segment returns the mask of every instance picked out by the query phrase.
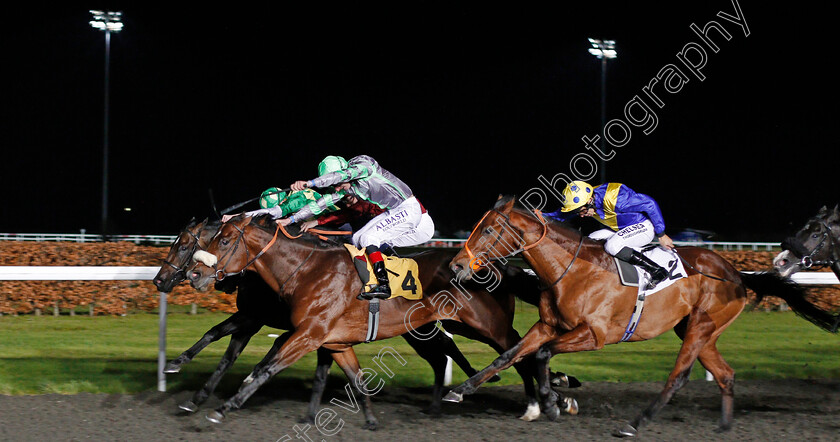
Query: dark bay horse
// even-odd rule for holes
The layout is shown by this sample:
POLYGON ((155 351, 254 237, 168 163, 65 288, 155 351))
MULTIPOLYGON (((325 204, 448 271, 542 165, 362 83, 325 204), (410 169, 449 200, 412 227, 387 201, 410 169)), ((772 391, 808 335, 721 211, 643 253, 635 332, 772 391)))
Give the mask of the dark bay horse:
MULTIPOLYGON (((549 289, 544 291, 539 306, 540 319, 514 347, 504 353, 489 366, 450 392, 443 400, 460 402, 464 395, 473 393, 485 380, 527 356, 536 354, 539 389, 543 410, 550 418, 556 418, 560 411, 547 402, 553 399, 545 382, 549 359, 555 354, 592 350, 621 341, 637 300, 638 288, 620 285, 612 257, 604 251, 602 243, 583 237, 578 231, 552 221, 547 221, 539 214, 515 206, 515 198, 500 198, 494 208, 486 213, 451 264, 452 269, 468 278, 472 269, 517 254, 523 257, 549 289)), ((687 381, 693 363, 697 358, 713 374, 722 394, 722 411, 720 429, 725 430, 732 426, 734 372, 716 349, 717 338, 738 316, 747 302, 745 286, 764 294, 772 294, 787 299, 800 298, 804 295, 798 286, 790 285, 773 273, 757 274, 740 273, 730 264, 712 251, 698 248, 678 248, 678 255, 686 265, 687 277, 648 297, 632 341, 651 339, 670 329, 674 329, 683 342, 674 367, 661 394, 639 415, 615 433, 620 436, 634 436, 642 425, 653 417, 687 381)))
MULTIPOLYGON (((176 373, 211 343, 231 334, 231 340, 217 368, 203 387, 189 400, 178 406, 185 411, 195 412, 215 389, 221 379, 253 336, 264 326, 287 330, 294 329, 290 320, 290 309, 255 272, 248 271, 225 279, 217 283, 215 288, 229 293, 236 291, 237 312, 205 333, 202 338, 187 350, 166 365, 165 373, 176 373)), ((196 251, 203 250, 222 224, 217 221, 213 222, 192 220, 180 233, 171 246, 160 270, 153 280, 159 291, 169 293, 178 284, 186 279, 186 271, 193 263, 193 256, 196 251)), ((434 324, 429 324, 418 331, 421 336, 432 336, 424 340, 407 333, 402 336, 432 366, 435 373, 435 391, 441 390, 447 356, 451 357, 469 376, 476 372, 455 345, 454 341, 444 333, 434 333, 434 324)), ((332 353, 324 349, 319 349, 318 362, 312 396, 306 419, 311 422, 317 413, 332 361, 332 353)), ((434 413, 440 409, 440 394, 436 394, 430 409, 434 413)), ((289 337, 288 333, 278 338, 281 342, 289 337)), ((368 428, 372 428, 376 422, 367 422, 368 428)))
MULTIPOLYGON (((773 260, 774 269, 783 277, 787 278, 800 271, 825 267, 830 268, 840 280, 840 205, 831 210, 824 206, 819 211, 816 216, 808 220, 804 226, 793 236, 785 239, 782 243, 783 250, 773 260)), ((824 329, 836 333, 840 324, 840 313, 830 314, 819 310, 815 311, 800 308, 805 312, 799 314, 824 329)))
MULTIPOLYGON (((352 346, 365 341, 368 318, 368 302, 357 300, 362 284, 349 254, 343 246, 318 240, 309 234, 297 239, 273 222, 260 218, 237 217, 225 223, 203 253, 195 255, 202 260, 187 274, 196 288, 206 287, 212 281, 253 268, 290 308, 290 319, 294 330, 288 340, 276 344, 278 353, 256 367, 251 376, 253 381, 242 386, 239 391, 208 417, 215 422, 223 419, 226 412, 239 408, 269 378, 292 364, 305 354, 322 347, 340 355, 349 379, 358 379, 360 367, 352 346)), ((450 331, 488 344, 501 354, 521 339, 512 324, 515 307, 514 289, 501 284, 494 288, 475 282, 462 285, 457 281, 453 283, 448 264, 455 254, 453 250, 429 250, 413 257, 419 268, 418 279, 425 293, 421 300, 398 298, 381 301, 378 340, 408 333, 418 335, 420 326, 442 320, 450 331)), ((533 359, 516 364, 529 400, 525 420, 533 420, 540 414, 533 383, 533 359)), ((368 397, 358 381, 352 383, 358 392, 368 397)))
POLYGON ((774 267, 783 277, 787 277, 799 271, 828 266, 840 279, 840 205, 831 210, 823 206, 815 216, 807 221, 805 225, 793 236, 786 239, 782 242, 783 251, 776 256, 773 261, 774 267))

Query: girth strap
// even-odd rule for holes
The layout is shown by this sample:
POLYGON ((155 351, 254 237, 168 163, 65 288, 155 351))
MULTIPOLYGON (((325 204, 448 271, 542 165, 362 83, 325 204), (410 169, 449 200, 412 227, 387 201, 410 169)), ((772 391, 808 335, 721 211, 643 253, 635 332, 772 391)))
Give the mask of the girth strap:
POLYGON ((376 340, 378 332, 379 323, 380 305, 380 299, 374 298, 369 301, 369 306, 368 325, 367 334, 365 339, 365 343, 367 343, 376 340))

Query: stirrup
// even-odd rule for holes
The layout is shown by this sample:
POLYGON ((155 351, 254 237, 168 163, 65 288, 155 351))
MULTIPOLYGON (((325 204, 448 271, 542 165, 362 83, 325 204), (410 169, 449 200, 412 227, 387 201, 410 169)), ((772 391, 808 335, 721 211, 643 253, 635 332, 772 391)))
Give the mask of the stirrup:
POLYGON ((375 298, 380 299, 387 299, 391 297, 390 287, 388 285, 384 285, 386 290, 381 289, 382 285, 377 285, 372 288, 369 292, 363 292, 357 295, 357 299, 362 300, 370 300, 375 298))

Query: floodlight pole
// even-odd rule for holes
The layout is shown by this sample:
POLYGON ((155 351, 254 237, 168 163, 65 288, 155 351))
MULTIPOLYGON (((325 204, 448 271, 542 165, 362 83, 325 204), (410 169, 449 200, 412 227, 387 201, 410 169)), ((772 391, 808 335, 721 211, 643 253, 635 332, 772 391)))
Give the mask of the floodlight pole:
POLYGON ((93 19, 90 23, 93 28, 101 30, 105 33, 104 89, 103 145, 102 197, 101 229, 101 233, 103 241, 107 241, 108 219, 108 198, 109 130, 109 93, 110 71, 110 44, 112 32, 118 32, 122 29, 121 16, 122 12, 105 12, 93 10, 89 11, 93 15, 93 19))
MULTIPOLYGON (((606 134, 605 130, 606 126, 606 89, 607 67, 607 59, 614 58, 618 55, 615 50, 615 41, 611 40, 601 40, 589 38, 589 41, 592 46, 588 51, 597 57, 601 62, 600 109, 600 115, 602 135, 600 140, 601 144, 601 153, 606 152, 606 134)), ((599 171, 600 169, 600 183, 606 183, 606 164, 604 159, 600 157, 599 171)))

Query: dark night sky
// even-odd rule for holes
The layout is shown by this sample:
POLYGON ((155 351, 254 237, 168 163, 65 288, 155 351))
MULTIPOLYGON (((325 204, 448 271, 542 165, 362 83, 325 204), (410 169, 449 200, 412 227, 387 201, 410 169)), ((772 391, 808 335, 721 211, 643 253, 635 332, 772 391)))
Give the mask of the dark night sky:
POLYGON ((0 135, 3 156, 1 232, 99 232, 101 212, 104 35, 88 26, 90 8, 123 10, 125 30, 112 36, 109 202, 112 233, 175 234, 190 218, 210 215, 210 188, 220 209, 256 196, 264 189, 314 177, 318 161, 327 155, 370 155, 410 185, 429 210, 443 236, 472 226, 500 193, 520 194, 539 184, 537 177, 569 172, 569 159, 585 150, 580 137, 599 133, 599 62, 587 52, 587 37, 615 39, 620 56, 609 64, 607 119, 622 118, 622 109, 668 63, 680 65, 675 55, 689 42, 701 42, 688 26, 717 20, 734 36, 729 42, 718 38, 719 53, 708 52, 704 82, 692 77, 677 94, 660 93, 666 106, 656 110, 658 125, 649 136, 634 128, 631 141, 607 164, 607 177, 658 199, 670 232, 689 227, 716 231, 720 240, 779 241, 823 206, 840 202, 835 172, 840 162, 835 136, 837 87, 831 65, 834 19, 821 9, 753 1, 739 1, 751 35, 715 14, 735 12, 731 2, 603 2, 547 7, 489 7, 479 2, 239 2, 235 8, 196 3, 195 7, 112 2, 3 12, 12 23, 2 29, 3 59, 0 135))

